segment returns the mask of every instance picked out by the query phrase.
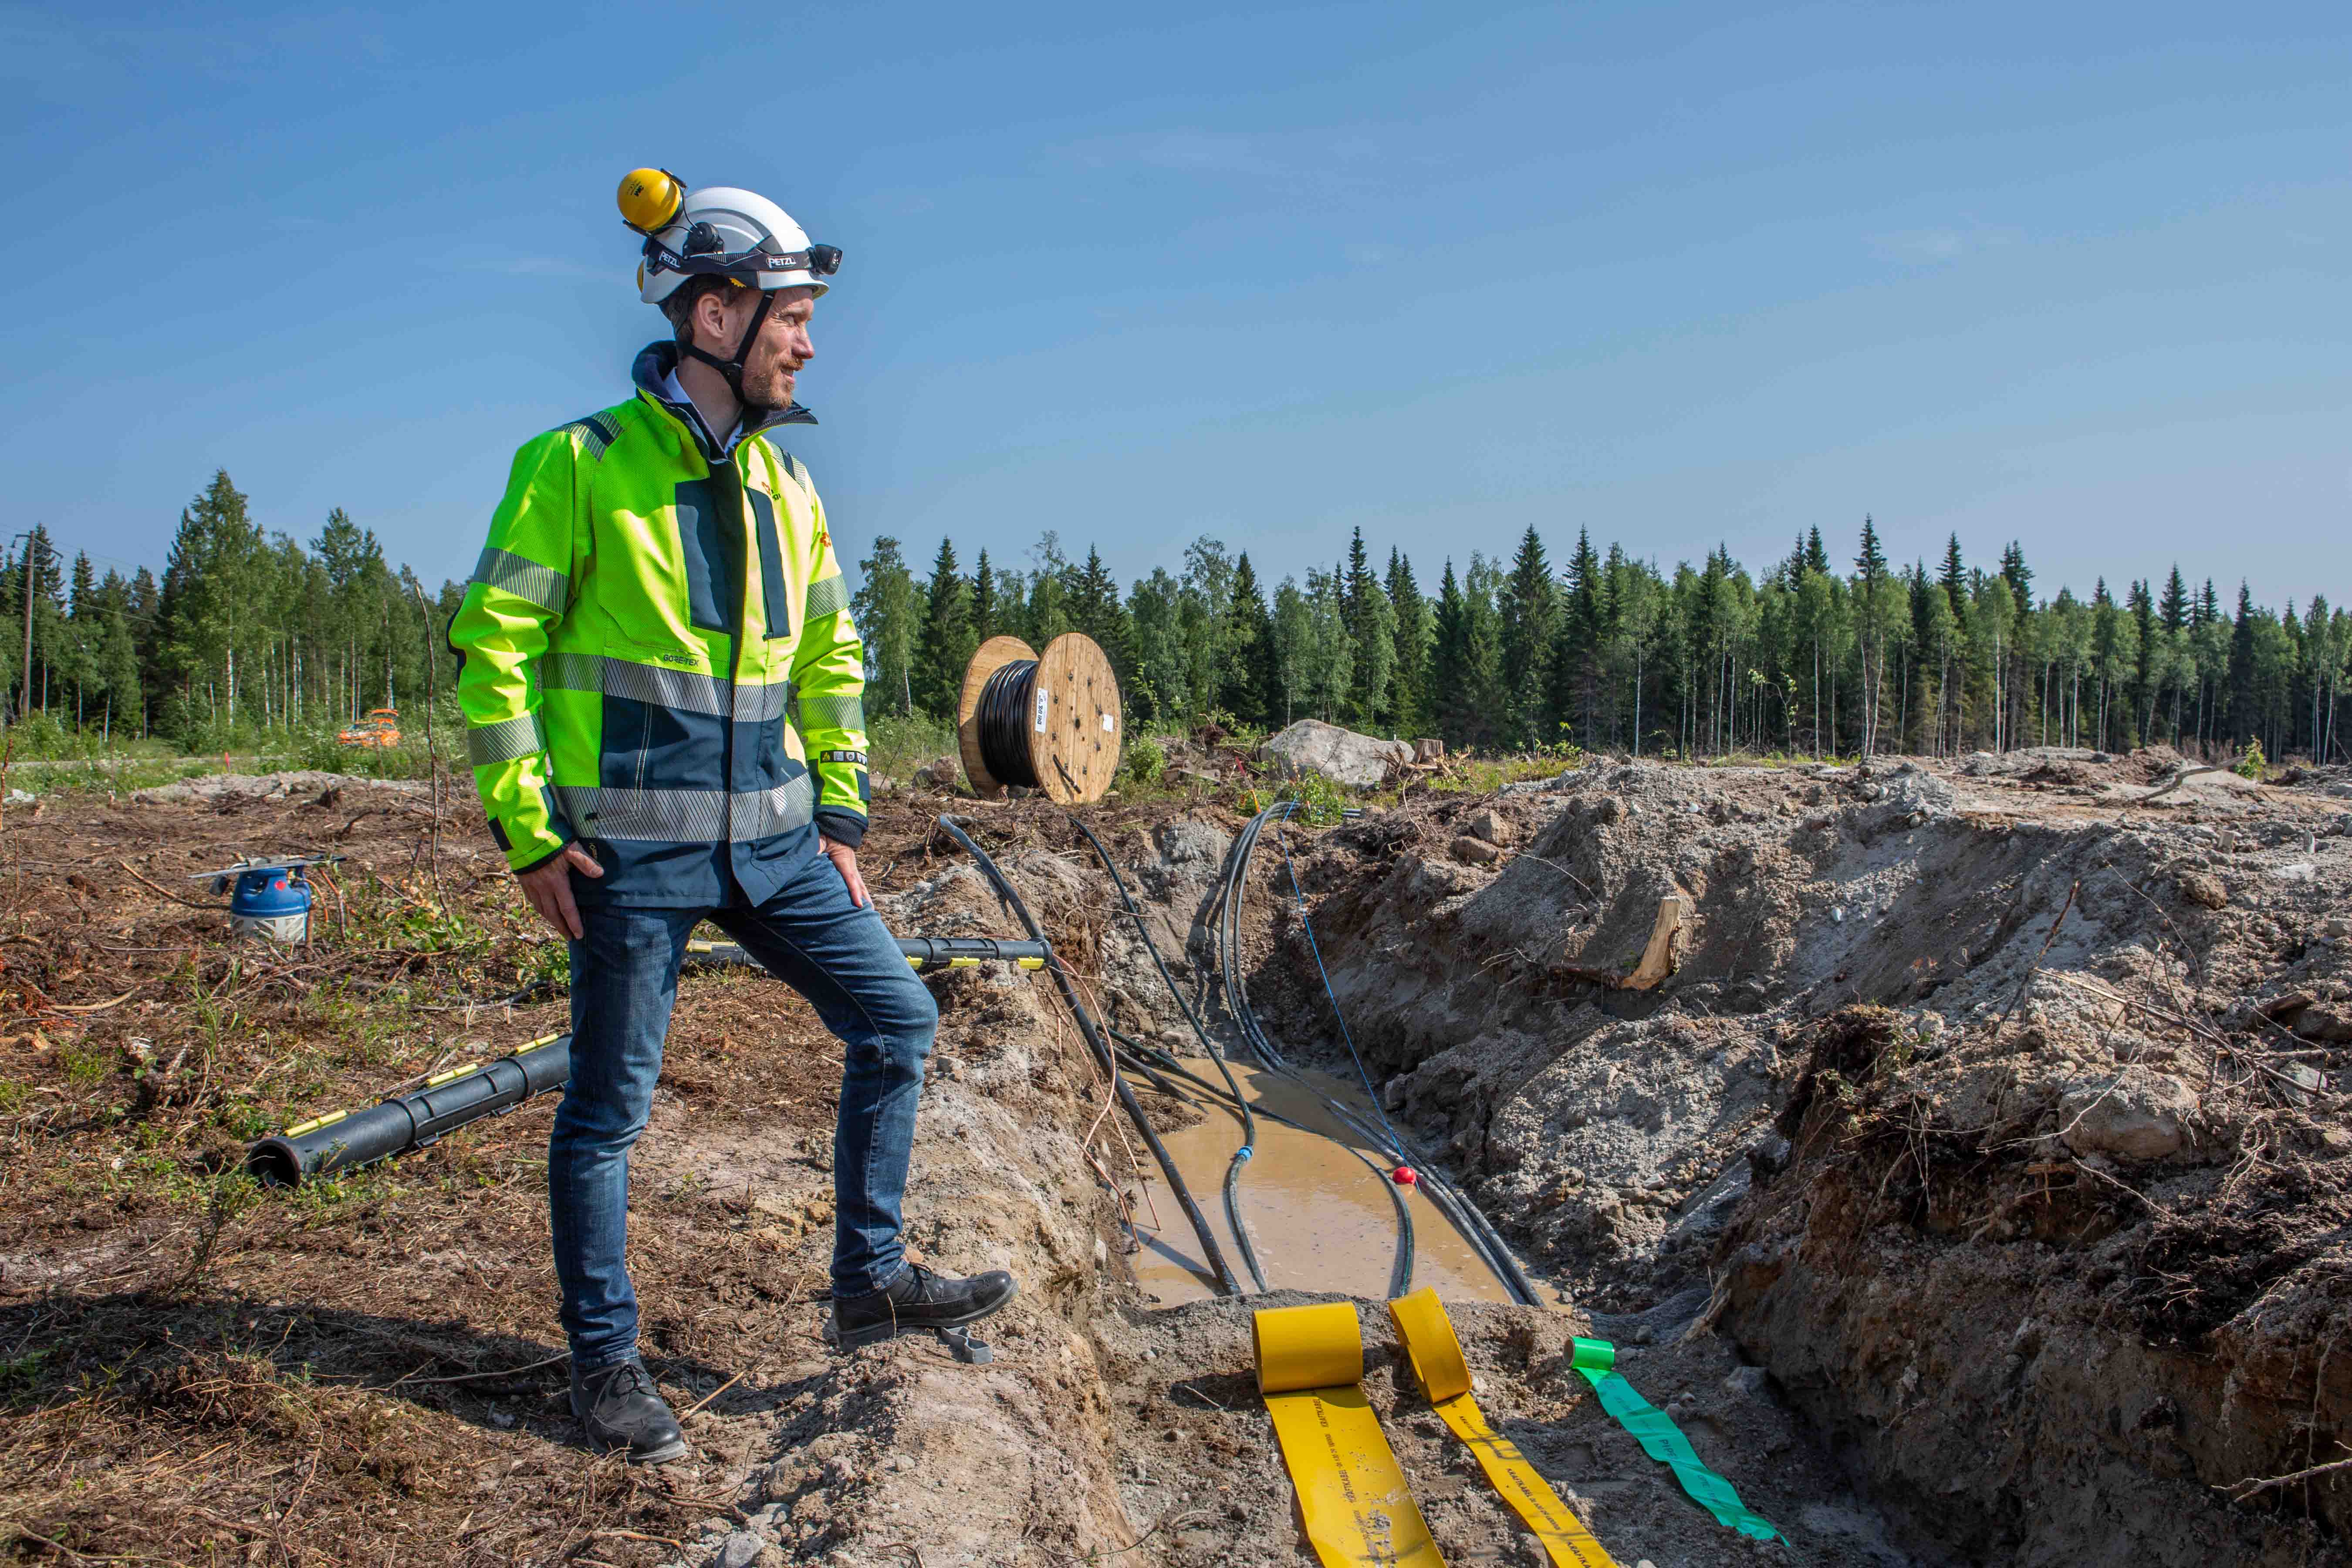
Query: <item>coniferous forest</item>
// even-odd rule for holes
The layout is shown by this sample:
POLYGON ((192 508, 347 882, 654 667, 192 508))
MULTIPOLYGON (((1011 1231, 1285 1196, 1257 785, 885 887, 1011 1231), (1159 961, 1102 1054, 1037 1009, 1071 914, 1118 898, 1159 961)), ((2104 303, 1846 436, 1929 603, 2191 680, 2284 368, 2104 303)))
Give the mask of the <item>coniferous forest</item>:
MULTIPOLYGON (((1359 530, 1328 567, 1268 584, 1243 549, 1204 537, 1187 547, 1181 574, 1160 567, 1122 591, 1094 548, 1076 561, 1049 531, 1018 565, 941 543, 923 572, 886 535, 852 573, 869 665, 869 713, 951 718, 964 664, 983 637, 1010 632, 1038 647, 1066 630, 1088 633, 1110 654, 1136 726, 1276 728, 1301 716, 1494 752, 1565 746, 1654 755, 1933 753, 2057 743, 2115 750, 2158 741, 2212 754, 2258 743, 2267 757, 2347 761, 2343 680, 2352 658, 2352 616, 2316 594, 2305 605, 2257 605, 2245 587, 2168 571, 2049 588, 2014 542, 1990 566, 1968 560, 1955 537, 1935 562, 1893 563, 1868 517, 1835 544, 1809 528, 1780 560, 1744 565, 1721 550, 1667 570, 1615 544, 1528 529, 1509 560, 1371 552, 1359 530)), ((15 540, 0 584, 10 617, 0 652, 12 723, 33 717, 84 737, 156 736, 197 752, 347 723, 369 709, 419 701, 431 671, 445 700, 456 672, 440 636, 463 584, 430 590, 339 509, 308 542, 262 531, 225 471, 185 507, 162 573, 95 574, 86 552, 68 563, 42 527, 15 540)))

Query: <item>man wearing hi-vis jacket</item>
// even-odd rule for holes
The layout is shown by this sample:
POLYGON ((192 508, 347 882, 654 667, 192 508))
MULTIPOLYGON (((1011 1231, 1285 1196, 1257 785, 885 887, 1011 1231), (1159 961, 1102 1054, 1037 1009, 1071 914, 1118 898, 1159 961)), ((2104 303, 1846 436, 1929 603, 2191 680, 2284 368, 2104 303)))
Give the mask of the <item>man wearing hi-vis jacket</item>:
POLYGON ((458 685, 476 781, 493 831, 531 905, 570 942, 573 1069, 550 1139, 550 1213, 575 1412, 593 1438, 655 1464, 687 1453, 678 1424, 637 1355, 637 1301, 625 1263, 628 1150, 645 1127, 688 934, 707 918, 808 999, 845 1049, 835 1159, 834 1322, 842 1349, 985 1318, 1015 1294, 1009 1274, 949 1279, 903 1258, 901 1208, 918 1098, 938 1014, 867 899, 856 862, 868 799, 861 646, 821 504, 806 469, 774 441, 781 426, 814 422, 792 395, 813 352, 808 325, 841 252, 817 245, 776 205, 740 188, 689 190, 665 171, 639 170, 622 182, 622 216, 644 238, 641 297, 663 309, 675 334, 636 356, 632 398, 524 444, 449 637, 465 659, 458 685))

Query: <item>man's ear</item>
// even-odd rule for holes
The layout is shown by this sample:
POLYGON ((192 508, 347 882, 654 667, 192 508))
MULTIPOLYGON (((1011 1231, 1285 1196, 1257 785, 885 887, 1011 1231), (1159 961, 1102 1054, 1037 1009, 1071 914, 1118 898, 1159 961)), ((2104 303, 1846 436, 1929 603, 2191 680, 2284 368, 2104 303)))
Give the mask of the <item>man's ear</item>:
POLYGON ((729 334, 729 308, 739 289, 707 289, 694 300, 692 318, 698 342, 706 351, 723 354, 732 348, 729 334))

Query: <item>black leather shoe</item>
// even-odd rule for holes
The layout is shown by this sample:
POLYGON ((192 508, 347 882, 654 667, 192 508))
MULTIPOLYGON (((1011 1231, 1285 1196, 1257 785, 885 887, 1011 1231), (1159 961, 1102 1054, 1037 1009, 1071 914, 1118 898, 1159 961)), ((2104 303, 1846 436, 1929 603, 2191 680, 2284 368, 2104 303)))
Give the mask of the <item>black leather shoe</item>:
POLYGON ((664 1464, 684 1458, 688 1451, 677 1418, 656 1389, 653 1379, 641 1362, 635 1358, 583 1374, 574 1370, 571 1384, 572 1406, 592 1442, 607 1448, 627 1447, 632 1464, 664 1464))
POLYGON ((902 1333, 952 1329, 978 1321, 1003 1309, 1018 1292, 1012 1275, 999 1269, 964 1279, 939 1275, 919 1265, 909 1265, 889 1289, 862 1296, 834 1299, 834 1323, 838 1349, 847 1351, 879 1342, 902 1333))

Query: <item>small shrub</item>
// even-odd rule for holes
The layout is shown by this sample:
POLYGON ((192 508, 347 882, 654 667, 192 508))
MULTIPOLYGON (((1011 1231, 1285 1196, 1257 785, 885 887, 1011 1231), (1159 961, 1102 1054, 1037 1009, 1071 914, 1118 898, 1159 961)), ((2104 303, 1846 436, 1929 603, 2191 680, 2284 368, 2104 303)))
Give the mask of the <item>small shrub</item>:
POLYGON ((2242 776, 2258 782, 2263 778, 2267 768, 2267 759, 2259 740, 2250 742, 2244 753, 2232 770, 2242 776))
POLYGON ((869 772, 904 784, 915 768, 929 761, 958 752, 958 737, 954 725, 923 713, 908 716, 887 712, 867 713, 869 772))
POLYGON ((1269 788, 1261 786, 1244 792, 1244 804, 1254 815, 1277 801, 1297 801, 1300 807, 1292 818, 1309 826, 1322 826, 1339 824, 1350 799, 1341 786, 1318 773, 1308 773, 1269 788))
POLYGON ((61 1049, 60 1062, 68 1081, 77 1088, 89 1088, 99 1083, 107 1076, 111 1065, 110 1052, 103 1048, 68 1046, 61 1049))
POLYGON ((1150 787, 1156 785, 1164 774, 1167 760, 1165 752, 1157 741, 1145 736, 1129 742, 1126 748, 1121 769, 1121 787, 1150 787))

